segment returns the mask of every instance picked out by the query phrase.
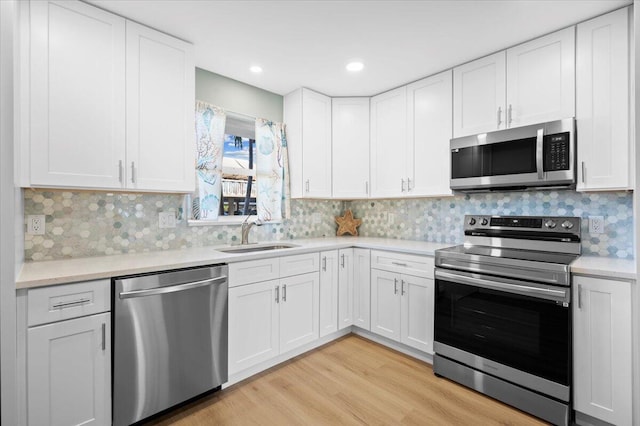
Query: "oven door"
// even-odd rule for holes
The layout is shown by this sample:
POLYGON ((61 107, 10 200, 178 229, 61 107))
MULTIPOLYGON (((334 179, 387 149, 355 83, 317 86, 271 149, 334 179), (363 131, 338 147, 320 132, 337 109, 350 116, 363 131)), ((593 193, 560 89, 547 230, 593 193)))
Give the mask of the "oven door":
POLYGON ((441 355, 492 375, 564 401, 569 401, 571 361, 571 341, 570 288, 547 285, 485 275, 435 268, 435 352, 441 355))

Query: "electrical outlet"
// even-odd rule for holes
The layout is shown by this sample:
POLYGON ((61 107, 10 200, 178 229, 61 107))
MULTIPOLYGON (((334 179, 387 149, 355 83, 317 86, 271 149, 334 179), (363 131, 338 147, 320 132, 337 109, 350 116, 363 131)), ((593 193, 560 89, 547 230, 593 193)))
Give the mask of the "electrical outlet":
POLYGON ((604 220, 603 216, 590 216, 589 219, 589 233, 594 234, 602 234, 604 231, 604 220))
POLYGON ((321 222, 321 214, 317 212, 312 214, 312 223, 315 224, 320 224, 321 222))
POLYGON ((27 215, 27 233, 30 235, 45 235, 45 215, 27 215))
POLYGON ((388 224, 391 225, 395 223, 395 219, 396 215, 393 213, 388 213, 388 224))
POLYGON ((173 212, 159 212, 159 228, 175 228, 176 226, 176 220, 175 213, 173 212))

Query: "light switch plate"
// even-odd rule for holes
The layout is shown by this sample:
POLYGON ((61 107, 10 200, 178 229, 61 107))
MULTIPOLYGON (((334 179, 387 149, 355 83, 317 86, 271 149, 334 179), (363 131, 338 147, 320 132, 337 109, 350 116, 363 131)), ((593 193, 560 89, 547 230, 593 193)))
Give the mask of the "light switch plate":
POLYGON ((176 220, 175 213, 173 212, 159 212, 159 228, 175 228, 176 226, 176 220))

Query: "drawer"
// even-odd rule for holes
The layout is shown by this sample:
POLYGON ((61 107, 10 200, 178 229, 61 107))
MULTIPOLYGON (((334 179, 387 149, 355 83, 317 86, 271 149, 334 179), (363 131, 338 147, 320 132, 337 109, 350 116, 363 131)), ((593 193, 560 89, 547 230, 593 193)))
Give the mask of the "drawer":
POLYGON ((228 265, 229 269, 229 287, 233 287, 251 283, 260 282, 269 280, 278 279, 280 274, 280 264, 278 258, 272 258, 270 259, 265 259, 235 263, 231 263, 228 265))
POLYGON ((48 323, 110 311, 111 279, 106 279, 31 289, 27 292, 28 326, 48 323))
POLYGON ((371 268, 406 274, 433 279, 434 275, 434 258, 430 256, 424 256, 405 254, 401 253, 371 250, 371 268))
POLYGON ((318 252, 306 254, 282 257, 280 259, 280 276, 285 277, 319 271, 319 262, 320 256, 318 252))

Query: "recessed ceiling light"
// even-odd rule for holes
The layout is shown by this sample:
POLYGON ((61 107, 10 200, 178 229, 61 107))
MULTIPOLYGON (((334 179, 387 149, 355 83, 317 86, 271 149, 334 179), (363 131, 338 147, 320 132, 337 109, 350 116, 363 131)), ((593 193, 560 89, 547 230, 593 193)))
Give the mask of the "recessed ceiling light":
POLYGON ((255 65, 250 67, 250 71, 254 73, 261 73, 263 71, 262 67, 255 65))
POLYGON ((346 69, 351 72, 356 72, 361 71, 364 67, 363 63, 355 61, 354 62, 350 62, 350 63, 346 65, 346 69))

